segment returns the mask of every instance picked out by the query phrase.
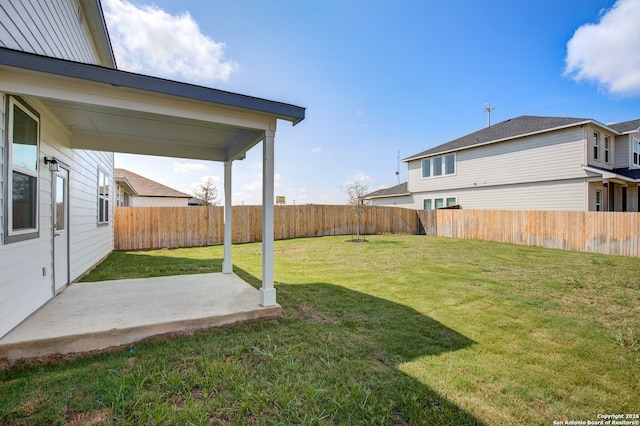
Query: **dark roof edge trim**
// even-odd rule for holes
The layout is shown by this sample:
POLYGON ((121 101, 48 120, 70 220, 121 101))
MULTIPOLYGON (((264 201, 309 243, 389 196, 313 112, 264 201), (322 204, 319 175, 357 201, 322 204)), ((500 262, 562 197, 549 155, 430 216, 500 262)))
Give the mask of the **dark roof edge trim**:
POLYGON ((361 198, 366 199, 388 198, 397 197, 408 196, 412 195, 409 191, 405 193, 390 194, 384 195, 380 195, 364 196, 361 198))
POLYGON ((256 111, 274 115, 278 118, 290 121, 295 125, 305 118, 305 108, 293 105, 235 93, 139 74, 88 64, 53 58, 5 48, 0 48, 0 65, 8 66, 67 77, 158 93, 256 111))

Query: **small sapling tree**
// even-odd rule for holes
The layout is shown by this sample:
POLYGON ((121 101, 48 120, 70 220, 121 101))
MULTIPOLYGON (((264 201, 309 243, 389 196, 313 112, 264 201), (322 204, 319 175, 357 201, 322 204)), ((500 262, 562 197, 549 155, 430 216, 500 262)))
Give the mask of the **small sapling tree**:
POLYGON ((354 242, 363 242, 367 240, 363 238, 360 240, 361 221, 362 215, 367 211, 370 206, 363 198, 368 192, 368 187, 357 180, 356 180, 345 187, 345 191, 348 197, 348 203, 351 207, 356 220, 356 238, 351 240, 354 242))

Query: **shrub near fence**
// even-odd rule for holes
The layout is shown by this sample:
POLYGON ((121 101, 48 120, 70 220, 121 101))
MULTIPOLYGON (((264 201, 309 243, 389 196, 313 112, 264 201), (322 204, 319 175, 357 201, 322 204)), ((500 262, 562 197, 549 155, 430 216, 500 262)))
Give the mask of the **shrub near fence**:
MULTIPOLYGON (((116 250, 128 250, 201 246, 222 244, 224 235, 224 207, 208 207, 115 207, 114 212, 114 244, 116 250)), ((274 239, 281 239, 335 235, 347 235, 355 233, 355 217, 351 206, 331 205, 298 205, 294 206, 274 206, 274 239)), ((396 233, 420 233, 423 228, 415 210, 375 206, 366 210, 361 216, 361 233, 372 234, 385 232, 396 233)), ((232 241, 236 243, 262 241, 262 206, 233 206, 232 211, 232 241)), ((435 220, 435 210, 431 215, 435 220)))

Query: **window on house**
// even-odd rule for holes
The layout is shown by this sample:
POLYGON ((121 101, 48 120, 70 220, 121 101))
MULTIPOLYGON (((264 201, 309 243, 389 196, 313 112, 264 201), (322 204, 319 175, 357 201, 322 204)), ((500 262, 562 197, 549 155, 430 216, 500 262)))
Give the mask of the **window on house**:
POLYGON ((8 97, 8 139, 7 190, 6 199, 8 200, 5 212, 8 220, 5 222, 6 242, 15 242, 38 237, 38 191, 39 131, 39 115, 27 105, 16 98, 8 97))
POLYGON ((634 137, 633 142, 633 164, 636 165, 640 165, 640 141, 634 137))
POLYGON ((440 208, 444 207, 444 199, 442 198, 437 198, 434 200, 434 204, 436 209, 440 209, 440 208))
POLYGON ((595 193, 595 207, 596 211, 602 211, 602 191, 598 190, 595 193))
POLYGON ((448 154, 450 155, 436 157, 428 159, 422 160, 422 177, 425 178, 447 175, 455 174, 455 154, 448 154))
POLYGON ((110 180, 109 176, 100 169, 98 169, 98 224, 107 224, 110 220, 109 216, 110 190, 110 180))
POLYGON ((448 207, 453 206, 457 204, 457 201, 455 197, 448 197, 450 198, 446 198, 446 206, 448 207))
POLYGON ((426 210, 432 210, 433 208, 432 204, 432 200, 430 199, 424 199, 423 202, 423 209, 426 210))
POLYGON ((593 136, 594 142, 594 146, 593 144, 594 149, 593 154, 594 160, 598 160, 599 156, 599 134, 598 132, 594 132, 593 136))
POLYGON ((605 136, 604 141, 604 160, 605 162, 609 162, 610 154, 609 155, 610 149, 610 138, 607 136, 605 136))
POLYGON ((425 178, 430 177, 431 175, 431 159, 424 159, 426 160, 422 160, 422 177, 425 178))
POLYGON ((435 157, 433 160, 433 176, 438 176, 442 175, 442 157, 435 157))
POLYGON ((450 174, 454 174, 455 172, 455 154, 452 154, 445 156, 445 174, 449 175, 450 174))

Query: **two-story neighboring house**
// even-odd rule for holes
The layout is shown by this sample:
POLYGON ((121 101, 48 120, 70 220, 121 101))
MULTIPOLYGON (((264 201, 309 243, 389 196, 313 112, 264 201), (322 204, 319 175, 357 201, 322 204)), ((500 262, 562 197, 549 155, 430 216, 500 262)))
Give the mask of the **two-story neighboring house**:
POLYGON ((395 206, 417 209, 434 209, 453 206, 469 209, 600 211, 638 211, 640 203, 640 119, 606 125, 592 119, 552 117, 520 116, 491 126, 403 159, 408 165, 408 182, 370 193, 364 197, 374 205, 395 206))

